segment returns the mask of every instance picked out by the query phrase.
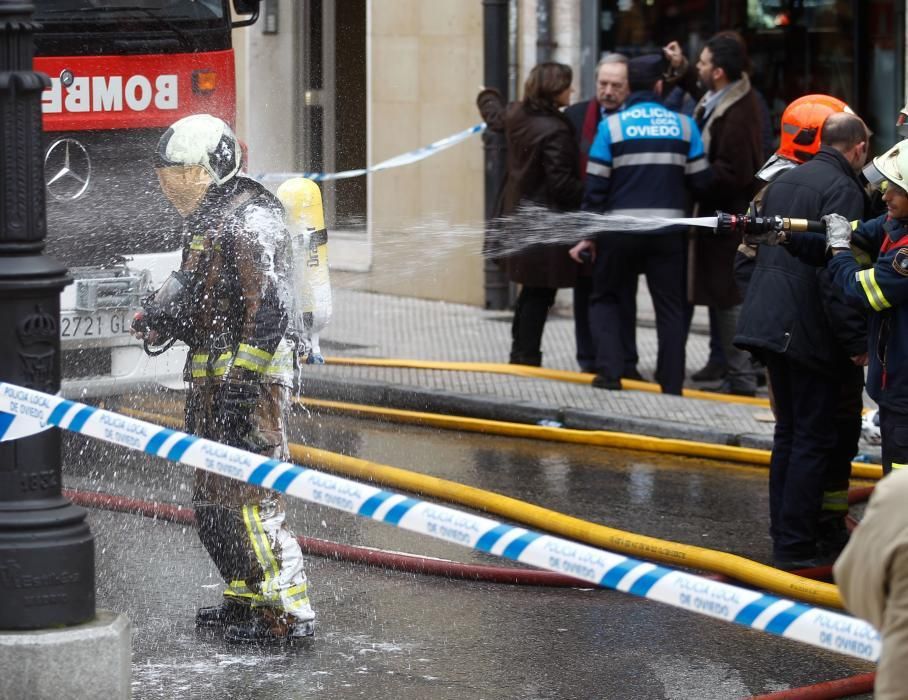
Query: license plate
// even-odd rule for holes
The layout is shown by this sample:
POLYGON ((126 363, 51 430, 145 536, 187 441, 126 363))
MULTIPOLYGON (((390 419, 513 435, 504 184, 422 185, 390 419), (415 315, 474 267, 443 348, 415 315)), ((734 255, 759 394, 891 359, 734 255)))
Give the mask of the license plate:
POLYGON ((105 310, 87 314, 80 314, 68 313, 61 315, 61 339, 71 340, 111 338, 115 337, 128 336, 134 312, 127 310, 105 310))

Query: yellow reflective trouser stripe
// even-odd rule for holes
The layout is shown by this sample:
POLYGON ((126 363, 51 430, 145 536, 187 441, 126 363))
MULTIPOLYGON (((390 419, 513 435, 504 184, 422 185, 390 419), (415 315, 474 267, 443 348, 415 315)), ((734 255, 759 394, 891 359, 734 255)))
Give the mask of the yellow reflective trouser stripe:
POLYGON ((274 556, 260 517, 260 510, 258 506, 243 506, 243 517, 249 538, 258 561, 264 573, 264 582, 262 588, 266 592, 270 590, 270 583, 278 574, 278 563, 274 556))
POLYGON ((308 592, 308 584, 306 583, 291 587, 284 594, 283 600, 287 606, 295 609, 309 603, 308 592))
POLYGON ((848 494, 847 490, 840 490, 838 491, 824 491, 822 505, 822 509, 826 511, 844 512, 848 512, 848 494))
POLYGON ((204 235, 195 235, 192 239, 190 245, 190 249, 195 251, 199 251, 203 250, 204 239, 204 235))
POLYGON ((247 344, 241 343, 238 348, 236 359, 234 364, 238 367, 242 367, 257 373, 265 372, 269 364, 272 360, 272 354, 247 344))
POLYGON ((885 297, 876 281, 874 268, 867 270, 862 270, 857 273, 857 277, 872 308, 879 312, 891 307, 891 305, 885 297))
POLYGON ((214 363, 210 373, 208 365, 210 355, 206 353, 194 354, 191 359, 191 374, 193 378, 199 378, 209 376, 223 376, 229 369, 232 363, 233 356, 232 352, 228 351, 221 354, 214 363))
POLYGON ((224 592, 224 596, 242 598, 246 599, 255 604, 264 601, 264 596, 254 592, 249 588, 245 581, 239 580, 234 580, 229 583, 227 588, 224 592))
POLYGON ((896 469, 901 469, 907 467, 908 467, 908 464, 902 463, 892 463, 891 467, 894 471, 896 469))

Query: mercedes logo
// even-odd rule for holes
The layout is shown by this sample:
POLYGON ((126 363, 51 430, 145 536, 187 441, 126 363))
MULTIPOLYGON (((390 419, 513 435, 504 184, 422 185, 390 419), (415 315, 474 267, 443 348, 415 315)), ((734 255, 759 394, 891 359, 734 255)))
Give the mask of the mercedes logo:
POLYGON ((71 138, 63 138, 56 141, 50 145, 45 156, 44 166, 47 190, 56 200, 76 200, 84 194, 89 184, 91 176, 91 162, 86 149, 79 141, 71 138))

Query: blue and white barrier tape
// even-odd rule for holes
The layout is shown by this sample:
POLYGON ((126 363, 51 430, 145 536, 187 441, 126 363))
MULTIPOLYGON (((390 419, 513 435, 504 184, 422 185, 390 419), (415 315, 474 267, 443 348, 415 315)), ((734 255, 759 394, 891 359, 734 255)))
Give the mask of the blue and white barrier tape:
POLYGON ((249 175, 255 179, 266 183, 273 182, 282 182, 291 178, 302 177, 317 181, 337 180, 357 177, 365 174, 402 166, 420 161, 464 141, 481 132, 487 127, 482 123, 434 142, 428 145, 403 154, 398 155, 369 167, 333 173, 302 172, 264 173, 254 173, 249 175))
POLYGON ((263 486, 306 500, 543 569, 566 574, 602 586, 869 661, 879 660, 881 637, 870 624, 848 616, 660 566, 409 497, 322 472, 265 457, 126 416, 7 383, 0 383, 0 411, 45 425, 50 425, 253 484, 263 486))

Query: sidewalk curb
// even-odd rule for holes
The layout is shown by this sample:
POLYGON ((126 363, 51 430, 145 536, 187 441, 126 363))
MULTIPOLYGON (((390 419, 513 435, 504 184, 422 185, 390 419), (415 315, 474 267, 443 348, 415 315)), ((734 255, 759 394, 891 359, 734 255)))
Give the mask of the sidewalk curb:
POLYGON ((394 385, 378 381, 339 379, 309 376, 304 383, 303 394, 312 398, 374 405, 403 410, 410 410, 524 424, 538 424, 542 421, 554 421, 569 429, 616 431, 658 438, 679 439, 725 445, 772 449, 772 437, 755 434, 738 434, 674 421, 643 418, 612 413, 546 405, 524 401, 508 401, 498 398, 463 394, 419 387, 394 385))

